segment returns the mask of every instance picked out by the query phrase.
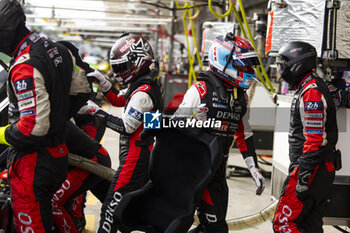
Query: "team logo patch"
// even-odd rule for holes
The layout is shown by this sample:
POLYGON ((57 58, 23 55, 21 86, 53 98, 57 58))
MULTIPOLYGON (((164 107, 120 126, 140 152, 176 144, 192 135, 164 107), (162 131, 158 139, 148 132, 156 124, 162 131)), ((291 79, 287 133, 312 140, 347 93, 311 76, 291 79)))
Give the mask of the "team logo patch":
POLYGON ((33 88, 33 80, 32 78, 29 78, 25 79, 19 80, 14 83, 15 88, 17 93, 21 91, 28 90, 34 89, 33 88))
POLYGON ((147 129, 160 129, 161 127, 161 114, 158 110, 155 112, 144 112, 144 128, 147 129))
POLYGON ((30 99, 23 100, 18 102, 19 109, 20 111, 27 108, 33 107, 35 106, 35 102, 34 98, 28 98, 30 99))
POLYGON ((35 110, 24 110, 26 111, 22 111, 20 114, 20 117, 29 116, 35 115, 35 110))
POLYGON ((306 129, 305 134, 322 134, 323 132, 323 130, 319 129, 314 129, 310 130, 307 130, 306 129))
POLYGON ((129 111, 128 110, 128 115, 135 119, 139 121, 142 121, 142 113, 132 107, 131 107, 129 111))
POLYGON ((28 99, 29 98, 34 96, 33 91, 31 90, 26 92, 25 92, 17 95, 17 99, 20 100, 28 99))
POLYGON ((315 110, 323 110, 323 102, 321 101, 309 101, 305 102, 304 110, 306 111, 315 110))
POLYGON ((305 113, 305 118, 322 119, 323 117, 323 113, 305 113))
POLYGON ((213 107, 217 108, 221 108, 228 109, 228 106, 223 104, 215 103, 213 103, 213 107))
POLYGON ((308 120, 306 121, 305 122, 305 126, 307 127, 311 127, 322 128, 323 126, 323 121, 313 120, 308 120))

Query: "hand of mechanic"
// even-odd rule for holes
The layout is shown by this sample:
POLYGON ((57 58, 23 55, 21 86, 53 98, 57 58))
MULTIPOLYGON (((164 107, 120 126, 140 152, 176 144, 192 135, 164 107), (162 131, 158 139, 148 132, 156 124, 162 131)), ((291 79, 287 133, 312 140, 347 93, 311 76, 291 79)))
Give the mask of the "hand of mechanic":
POLYGON ((90 100, 88 100, 84 106, 82 106, 78 112, 78 114, 86 114, 93 115, 98 111, 102 109, 94 102, 90 100))
POLYGON ((298 174, 299 176, 297 183, 296 190, 296 194, 297 198, 301 201, 304 201, 309 198, 309 181, 311 174, 311 172, 309 171, 305 171, 299 170, 298 174))
POLYGON ((106 76, 102 74, 96 69, 95 68, 94 72, 91 72, 87 74, 87 77, 94 78, 99 82, 99 87, 102 92, 106 92, 110 90, 112 86, 111 82, 108 80, 106 76))
POLYGON ((203 104, 199 105, 195 110, 195 112, 191 117, 191 119, 195 119, 197 121, 206 121, 207 119, 207 112, 210 110, 206 107, 204 106, 207 104, 203 104))
POLYGON ((256 191, 256 195, 261 195, 263 192, 265 188, 265 180, 261 173, 261 172, 256 163, 254 160, 253 156, 248 156, 245 160, 247 166, 251 174, 251 175, 255 182, 257 187, 258 187, 256 191))

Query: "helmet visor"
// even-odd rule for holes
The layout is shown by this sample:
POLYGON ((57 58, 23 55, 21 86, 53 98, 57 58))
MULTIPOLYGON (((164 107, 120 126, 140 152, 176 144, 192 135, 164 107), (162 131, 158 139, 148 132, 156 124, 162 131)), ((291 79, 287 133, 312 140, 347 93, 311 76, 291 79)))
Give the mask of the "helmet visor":
POLYGON ((281 75, 285 72, 286 68, 285 65, 287 61, 286 59, 281 56, 277 56, 276 61, 276 65, 278 73, 281 75))
POLYGON ((112 68, 113 71, 116 75, 121 74, 128 70, 128 60, 126 58, 122 58, 120 59, 112 59, 110 60, 110 64, 112 68))
POLYGON ((253 66, 232 66, 239 71, 246 73, 253 74, 255 74, 255 70, 251 67, 253 66))
POLYGON ((257 54, 254 50, 250 52, 239 54, 234 54, 232 58, 232 65, 235 66, 247 66, 254 67, 260 65, 259 59, 257 54))

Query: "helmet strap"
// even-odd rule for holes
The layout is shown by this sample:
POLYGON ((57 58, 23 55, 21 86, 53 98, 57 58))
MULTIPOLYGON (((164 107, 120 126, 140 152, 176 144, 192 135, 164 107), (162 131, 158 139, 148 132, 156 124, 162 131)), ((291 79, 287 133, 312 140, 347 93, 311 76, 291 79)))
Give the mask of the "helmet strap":
MULTIPOLYGON (((233 46, 230 52, 229 58, 228 58, 224 67, 223 72, 225 72, 225 70, 226 70, 229 63, 231 61, 234 50, 235 47, 233 46)), ((234 34, 231 32, 230 32, 226 34, 225 40, 231 41, 235 41, 236 40, 234 34)))
POLYGON ((224 67, 223 72, 225 72, 225 70, 226 70, 229 63, 231 61, 234 50, 234 46, 233 46, 230 52, 230 54, 228 58, 224 67))

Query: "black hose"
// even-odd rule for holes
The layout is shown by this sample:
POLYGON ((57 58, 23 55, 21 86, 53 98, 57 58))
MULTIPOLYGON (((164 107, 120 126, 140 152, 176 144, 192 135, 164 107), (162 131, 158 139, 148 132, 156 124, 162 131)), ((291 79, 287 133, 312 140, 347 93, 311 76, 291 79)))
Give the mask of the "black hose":
POLYGON ((258 155, 258 160, 259 158, 258 163, 259 163, 270 166, 272 166, 272 163, 267 161, 268 160, 265 160, 262 156, 258 155))
POLYGON ((338 226, 335 226, 333 225, 334 228, 344 233, 350 233, 350 232, 345 230, 338 226))

